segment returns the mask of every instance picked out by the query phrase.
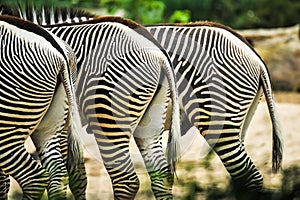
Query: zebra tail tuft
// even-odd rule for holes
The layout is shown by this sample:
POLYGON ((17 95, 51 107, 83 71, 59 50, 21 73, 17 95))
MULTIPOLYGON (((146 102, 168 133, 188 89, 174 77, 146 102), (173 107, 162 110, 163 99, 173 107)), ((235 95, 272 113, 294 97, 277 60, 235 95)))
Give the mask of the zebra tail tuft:
POLYGON ((180 116, 179 112, 180 112, 178 104, 173 103, 173 110, 171 126, 169 137, 169 139, 167 151, 167 158, 168 162, 170 165, 171 172, 172 174, 176 174, 176 166, 180 153, 180 146, 179 142, 180 136, 180 118, 176 116, 180 116))
POLYGON ((277 116, 276 118, 277 113, 275 111, 275 114, 273 124, 273 143, 272 160, 272 170, 275 174, 276 173, 280 170, 282 161, 283 153, 283 142, 281 130, 279 122, 277 120, 277 116))

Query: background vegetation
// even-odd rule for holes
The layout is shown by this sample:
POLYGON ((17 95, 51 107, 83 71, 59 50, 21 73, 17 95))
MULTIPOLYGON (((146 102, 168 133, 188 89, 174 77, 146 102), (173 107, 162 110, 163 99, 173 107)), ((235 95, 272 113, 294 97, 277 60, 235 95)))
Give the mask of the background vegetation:
MULTIPOLYGON (((264 28, 290 26, 299 23, 300 19, 300 0, 213 0, 130 0, 36 0, 35 2, 51 3, 60 6, 67 6, 80 7, 95 10, 103 10, 110 14, 116 14, 121 11, 123 16, 142 24, 149 24, 167 22, 183 22, 205 20, 216 21, 236 29, 255 28, 264 28)), ((23 2, 28 0, 17 0, 23 2)))

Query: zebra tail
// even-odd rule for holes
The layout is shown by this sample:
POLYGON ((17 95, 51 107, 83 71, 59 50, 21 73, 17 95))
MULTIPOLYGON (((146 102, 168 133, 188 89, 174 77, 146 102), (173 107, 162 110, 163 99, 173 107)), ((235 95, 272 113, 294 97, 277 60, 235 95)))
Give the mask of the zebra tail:
POLYGON ((265 66, 262 70, 261 77, 262 84, 264 93, 268 107, 272 123, 272 132, 273 140, 272 161, 272 168, 273 172, 277 173, 281 167, 283 154, 283 139, 281 130, 281 126, 279 120, 278 115, 274 101, 272 93, 270 78, 267 70, 265 66))
POLYGON ((73 82, 72 73, 71 73, 67 64, 65 64, 61 74, 62 74, 63 83, 65 87, 66 92, 68 99, 69 108, 68 129, 68 157, 67 162, 68 168, 73 166, 74 167, 75 167, 81 163, 84 158, 83 157, 83 152, 82 150, 83 144, 81 143, 79 131, 82 129, 82 126, 80 118, 79 111, 76 99, 75 91, 73 86, 73 82))
POLYGON ((165 73, 166 71, 168 81, 169 83, 170 93, 172 104, 172 118, 170 128, 168 141, 168 145, 166 150, 168 163, 169 163, 172 175, 176 173, 176 165, 179 157, 180 151, 180 145, 179 141, 181 133, 180 120, 180 110, 178 92, 177 88, 176 81, 175 73, 174 73, 171 61, 168 59, 164 65, 163 64, 165 73))

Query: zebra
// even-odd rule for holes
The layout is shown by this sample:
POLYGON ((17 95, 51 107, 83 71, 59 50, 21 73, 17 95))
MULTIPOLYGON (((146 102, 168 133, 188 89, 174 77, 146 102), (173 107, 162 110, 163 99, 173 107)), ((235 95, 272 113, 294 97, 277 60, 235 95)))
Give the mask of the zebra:
POLYGON ((135 23, 118 17, 104 17, 88 23, 75 25, 77 27, 67 26, 61 26, 50 30, 69 44, 74 49, 81 44, 85 45, 90 41, 74 40, 79 33, 78 38, 91 38, 90 30, 102 34, 94 38, 93 43, 96 47, 85 56, 80 51, 74 51, 78 56, 78 72, 77 95, 81 108, 90 130, 94 133, 103 161, 112 181, 115 198, 134 198, 140 184, 130 161, 129 146, 129 139, 133 133, 136 142, 140 149, 152 181, 152 189, 157 198, 171 198, 171 194, 173 178, 169 163, 172 165, 176 160, 176 154, 166 162, 160 140, 163 126, 169 86, 172 102, 173 114, 171 128, 173 142, 170 145, 169 153, 176 153, 176 144, 177 138, 176 134, 180 133, 179 121, 179 108, 177 101, 176 83, 173 78, 171 64, 165 52, 161 48, 142 27, 135 23), (148 122, 154 109, 158 117, 148 122), (92 54, 101 55, 93 60, 92 54), (103 41, 103 36, 108 38, 103 41), (155 163, 159 161, 159 166, 155 163))
POLYGON ((243 37, 228 27, 223 25, 211 22, 196 22, 187 24, 170 24, 150 25, 146 27, 147 29, 154 37, 166 50, 169 54, 173 64, 178 83, 179 97, 184 117, 182 117, 185 131, 194 126, 218 155, 232 178, 238 196, 243 195, 245 191, 261 192, 262 188, 263 178, 245 151, 244 142, 245 135, 248 127, 263 93, 264 93, 272 122, 273 132, 273 163, 272 170, 277 173, 281 166, 283 149, 281 128, 273 97, 269 74, 266 65, 260 57, 243 37))
MULTIPOLYGON (((43 117, 49 114, 52 107, 51 101, 59 95, 64 95, 67 99, 68 103, 69 125, 76 139, 77 129, 80 125, 80 121, 73 84, 75 80, 76 64, 75 56, 72 50, 66 44, 53 34, 30 22, 13 17, 0 15, 0 44, 1 48, 0 71, 0 89, 1 93, 0 102, 1 118, 0 122, 1 126, 0 130, 0 162, 1 190, 0 198, 5 198, 9 186, 7 174, 17 180, 23 191, 23 199, 40 199, 56 172, 48 171, 43 168, 37 161, 33 160, 31 155, 25 150, 24 143, 27 138, 38 128, 39 124, 46 123, 43 117)), ((59 118, 52 123, 61 123, 59 118)), ((65 113, 66 109, 56 111, 65 113)), ((60 187, 53 193, 59 193, 60 187)), ((75 151, 74 155, 79 155, 75 151)))
MULTIPOLYGON (((152 190, 157 198, 172 198, 173 175, 177 158, 177 142, 180 131, 180 119, 178 97, 173 69, 167 54, 162 48, 143 27, 132 21, 117 17, 103 17, 87 23, 63 25, 51 28, 51 32, 61 38, 73 48, 78 60, 78 80, 76 84, 76 92, 81 111, 83 124, 88 124, 88 130, 94 134, 105 166, 111 178, 115 198, 121 198, 130 199, 134 197, 139 187, 139 181, 130 160, 129 147, 129 140, 132 133, 141 152, 152 181, 152 190), (171 134, 168 149, 168 162, 165 158, 161 142, 161 136, 164 126, 165 115, 169 97, 171 97, 172 115, 172 121, 169 128, 171 134), (94 36, 93 32, 98 32, 99 36, 94 36), (93 38, 93 43, 90 43, 89 38, 93 38), (97 55, 96 60, 93 60, 93 55, 97 55), (156 118, 151 118, 155 111, 156 118), (89 48, 76 48, 80 46, 89 48)), ((51 21, 60 21, 54 15, 50 15, 51 21)), ((26 14, 26 19, 30 20, 28 16, 33 16, 26 14)), ((44 19, 36 15, 36 19, 44 19)), ((57 10, 54 12, 59 13, 64 12, 57 10)), ((60 19, 64 18, 61 14, 60 19)))
MULTIPOLYGON (((180 98, 183 129, 185 131, 194 126, 198 129, 200 133, 217 153, 232 178, 237 191, 242 194, 244 190, 258 192, 262 191, 262 184, 263 180, 262 176, 258 171, 245 150, 243 142, 249 124, 263 93, 265 94, 273 126, 273 171, 277 172, 280 168, 282 159, 282 139, 280 126, 272 94, 271 84, 266 65, 260 57, 242 36, 225 26, 216 23, 208 22, 197 22, 186 24, 166 24, 146 26, 147 29, 154 37, 167 51, 173 63, 175 70, 180 98)), ((87 18, 98 18, 95 16, 90 16, 87 18)))

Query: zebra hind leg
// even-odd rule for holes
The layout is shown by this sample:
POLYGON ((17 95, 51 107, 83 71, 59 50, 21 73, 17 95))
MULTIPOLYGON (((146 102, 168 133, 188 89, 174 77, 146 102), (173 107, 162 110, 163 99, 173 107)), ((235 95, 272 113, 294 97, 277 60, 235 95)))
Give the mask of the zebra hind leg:
POLYGON ((168 164, 165 157, 163 152, 161 140, 163 139, 159 136, 155 138, 146 138, 148 139, 143 138, 135 137, 135 140, 137 144, 145 163, 148 173, 151 179, 151 187, 156 199, 173 199, 172 192, 172 188, 174 180, 168 164))
POLYGON ((120 133, 121 135, 111 136, 99 134, 95 134, 95 130, 93 130, 102 158, 105 167, 109 175, 112 182, 114 197, 114 199, 124 199, 128 200, 130 199, 134 199, 137 192, 139 188, 139 180, 137 175, 134 170, 134 168, 129 152, 129 146, 130 136, 128 133, 121 131, 120 133))
POLYGON ((68 146, 72 148, 80 148, 78 144, 74 144, 74 141, 68 137, 68 132, 65 128, 60 135, 58 134, 46 139, 48 142, 44 145, 40 145, 41 141, 37 139, 33 133, 32 138, 35 143, 39 142, 40 154, 41 161, 44 167, 49 171, 51 175, 50 182, 48 188, 48 199, 67 199, 67 185, 68 183, 74 197, 78 200, 86 200, 86 194, 87 180, 83 156, 80 157, 83 159, 79 160, 75 159, 73 153, 75 152, 69 149, 68 146))
POLYGON ((8 174, 6 174, 1 168, 0 170, 0 200, 4 200, 7 199, 7 195, 10 187, 10 180, 8 174))
POLYGON ((54 199, 52 200, 59 199, 66 199, 66 195, 68 180, 68 176, 66 166, 63 160, 63 159, 60 148, 60 138, 56 135, 49 139, 48 141, 44 146, 41 151, 40 154, 41 163, 50 174, 50 182, 48 186, 48 199, 54 199))
POLYGON ((206 139, 213 148, 220 158, 222 162, 231 176, 233 184, 235 194, 238 199, 251 199, 261 196, 262 189, 263 183, 263 177, 257 169, 251 160, 245 149, 244 145, 239 138, 239 133, 234 134, 226 133, 222 133, 218 139, 217 143, 212 143, 209 138, 209 134, 205 136, 206 139), (227 138, 231 135, 236 135, 236 137, 227 138))
MULTIPOLYGON (((14 148, 1 148, 0 152, 6 152, 5 154, 1 154, 0 164, 0 168, 2 168, 4 172, 10 175, 18 182, 22 189, 23 193, 23 200, 30 199, 41 199, 42 196, 49 183, 49 179, 50 175, 46 170, 42 168, 40 164, 32 158, 32 157, 26 150, 24 146, 24 141, 19 141, 19 145, 15 145, 14 148)), ((3 143, 0 147, 4 147, 3 143)), ((3 138, 1 138, 3 142, 3 138)))
POLYGON ((60 138, 62 154, 64 158, 64 163, 66 164, 69 177, 69 186, 72 193, 76 200, 85 200, 86 198, 87 178, 85 165, 84 161, 83 150, 81 149, 81 145, 72 137, 70 137, 71 133, 70 135, 67 130, 64 130, 61 135, 61 140, 60 138), (74 156, 74 155, 76 153, 81 155, 78 156, 74 156), (75 159, 78 158, 79 157, 79 159, 75 159))
POLYGON ((162 143, 162 137, 167 109, 165 108, 168 104, 167 99, 167 85, 165 85, 163 81, 162 85, 156 93, 141 121, 136 129, 134 133, 134 138, 143 158, 149 175, 151 179, 151 187, 156 199, 173 199, 172 190, 174 179, 170 166, 164 154, 162 143))

